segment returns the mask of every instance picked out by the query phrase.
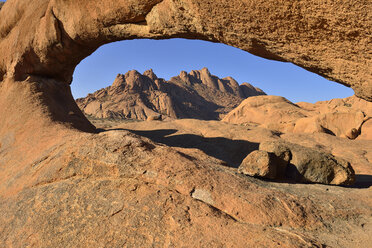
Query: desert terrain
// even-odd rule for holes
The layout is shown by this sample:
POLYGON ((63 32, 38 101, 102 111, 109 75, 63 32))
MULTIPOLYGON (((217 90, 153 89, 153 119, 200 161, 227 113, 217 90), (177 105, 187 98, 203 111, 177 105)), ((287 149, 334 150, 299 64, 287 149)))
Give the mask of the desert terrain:
MULTIPOLYGON (((172 150, 204 171, 206 168, 211 178, 201 175, 200 181, 206 180, 201 189, 193 189, 188 193, 191 197, 215 208, 238 222, 256 219, 260 223, 270 216, 271 227, 290 236, 293 247, 359 247, 368 246, 371 231, 372 167, 372 142, 369 124, 371 117, 372 103, 355 97, 319 102, 314 104, 302 102, 295 104, 282 97, 261 95, 251 96, 240 100, 240 105, 218 120, 207 120, 193 119, 164 115, 154 111, 150 114, 162 117, 155 119, 149 116, 147 120, 127 118, 99 118, 88 115, 88 119, 97 127, 100 134, 128 133, 157 146, 172 150), (247 155, 260 151, 263 144, 269 143, 273 144, 286 143, 298 145, 304 149, 299 152, 304 157, 308 156, 310 160, 316 161, 318 154, 331 154, 350 163, 355 172, 352 176, 354 181, 347 186, 333 186, 308 180, 300 182, 294 178, 264 178, 260 176, 251 177, 240 170, 247 155), (269 197, 270 203, 260 197, 255 196, 251 190, 238 191, 234 182, 238 179, 250 184, 258 194, 265 188, 273 190, 269 197), (303 226, 299 228, 292 226, 315 216, 314 227, 303 226), (274 199, 278 199, 280 208, 286 206, 284 216, 272 213, 277 206, 274 199), (289 207, 288 198, 296 201, 294 206, 289 207), (302 210, 300 216, 296 216, 297 206, 302 210), (308 153, 307 148, 317 153, 308 153), (277 198, 279 194, 285 198, 277 198), (328 217, 323 216, 327 212, 328 217)), ((155 180, 159 180, 160 168, 147 171, 155 180)), ((118 99, 127 99, 131 93, 124 90, 116 91, 116 95, 123 95, 118 99)), ((180 172, 191 169, 177 161, 173 161, 175 167, 184 167, 180 172)), ((170 159, 169 155, 165 155, 159 160, 159 166, 170 159)), ((263 246, 292 246, 289 244, 280 242, 276 244, 266 244, 263 246)), ((174 179, 169 180, 193 181, 198 179, 194 175, 190 178, 174 179)), ((104 98, 106 105, 115 111, 108 99, 104 98)), ((78 99, 78 103, 93 98, 89 94, 86 99, 78 99)), ((128 106, 125 100, 115 106, 128 106)), ((244 246, 237 242, 231 246, 244 246)), ((216 89, 206 87, 206 91, 216 89)), ((227 245, 222 240, 220 246, 227 245)), ((106 108, 99 108, 103 113, 106 108)), ((210 113, 216 110, 212 107, 210 113)))
MULTIPOLYGON (((370 39, 372 5, 369 0, 355 2, 335 1, 228 1, 224 0, 204 1, 197 0, 93 1, 8 0, 0 9, 0 247, 369 247, 372 242, 372 164, 371 116, 372 86, 370 39), (230 94, 228 101, 206 118, 192 119, 190 108, 200 106, 194 103, 177 105, 182 111, 168 112, 154 101, 138 104, 139 108, 124 109, 130 105, 122 103, 109 104, 93 92, 87 101, 81 100, 79 104, 83 111, 93 110, 87 118, 72 97, 70 85, 75 67, 102 45, 116 41, 138 38, 164 39, 173 38, 197 39, 228 44, 263 58, 292 63, 354 90, 356 96, 316 103, 292 103, 283 97, 258 94, 247 98, 230 79, 218 86, 220 101, 230 94), (111 115, 99 110, 103 105, 120 109, 111 115)), ((128 78, 150 78, 146 81, 158 94, 163 93, 149 71, 147 76, 132 71, 128 78)), ((131 103, 137 104, 143 95, 152 97, 147 89, 137 89, 131 103)), ((134 90, 124 83, 126 75, 118 75, 116 88, 134 90)), ((99 92, 106 95, 115 86, 99 92)), ((190 77, 190 72, 178 76, 190 77)), ((219 82, 215 77, 210 83, 219 82)))

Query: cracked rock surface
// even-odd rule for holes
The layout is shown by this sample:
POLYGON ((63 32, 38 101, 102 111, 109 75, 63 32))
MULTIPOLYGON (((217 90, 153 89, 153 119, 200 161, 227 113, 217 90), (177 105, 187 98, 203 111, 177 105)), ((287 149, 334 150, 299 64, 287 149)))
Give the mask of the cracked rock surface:
MULTIPOLYGON (((45 153, 12 160, 14 154, 19 154, 21 148, 31 149, 25 144, 10 148, 4 146, 0 152, 2 159, 0 193, 0 244, 6 247, 60 247, 73 246, 152 247, 174 246, 199 247, 223 246, 244 247, 248 246, 265 247, 319 247, 323 244, 338 247, 363 247, 370 242, 372 203, 371 188, 344 188, 321 185, 292 184, 268 182, 240 175, 237 170, 221 160, 194 148, 183 148, 157 143, 153 137, 147 138, 137 135, 135 130, 125 131, 134 125, 130 123, 98 134, 90 134, 62 129, 58 130, 58 136, 46 143, 35 144, 35 149, 43 149, 45 153), (5 166, 4 161, 13 161, 12 166, 5 166)), ((218 128, 214 122, 197 121, 199 127, 207 126, 218 128)), ((255 130, 264 139, 274 138, 270 132, 255 130)), ((150 125, 147 120, 136 125, 142 129, 150 125)), ((206 132, 204 140, 209 144, 219 141, 208 140, 206 132)), ((176 121, 184 125, 189 125, 184 121, 176 121)), ((236 130, 247 137, 242 130, 236 130)), ((173 125, 165 122, 161 125, 173 125)))
MULTIPOLYGON (((291 62, 354 89, 357 96, 372 101, 370 39, 372 5, 369 0, 353 1, 324 1, 308 0, 292 1, 162 0, 129 1, 119 0, 92 1, 84 0, 37 0, 33 1, 9 0, 0 9, 0 247, 180 247, 184 246, 195 247, 320 247, 324 244, 333 247, 367 247, 372 243, 371 196, 370 184, 363 184, 358 188, 344 188, 319 185, 296 185, 266 182, 238 175, 236 169, 228 167, 239 162, 239 157, 216 152, 211 143, 232 145, 225 147, 231 152, 234 145, 246 151, 257 147, 262 137, 278 139, 277 134, 263 129, 251 129, 249 141, 242 137, 248 133, 230 124, 207 122, 192 123, 190 130, 205 127, 208 132, 192 133, 181 148, 172 146, 173 139, 165 139, 167 145, 138 136, 126 130, 114 130, 98 133, 81 112, 74 101, 69 86, 75 66, 102 45, 114 41, 138 38, 181 38, 198 39, 224 43, 265 58, 291 62), (224 128, 230 131, 227 135, 215 136, 224 128), (204 135, 195 145, 192 137, 204 135)), ((347 141, 324 134, 303 137, 298 134, 286 134, 279 137, 304 146, 320 145, 347 159, 356 161, 353 165, 359 175, 366 176, 371 175, 369 141, 347 141)), ((132 131, 141 131, 139 124, 133 124, 132 131)))

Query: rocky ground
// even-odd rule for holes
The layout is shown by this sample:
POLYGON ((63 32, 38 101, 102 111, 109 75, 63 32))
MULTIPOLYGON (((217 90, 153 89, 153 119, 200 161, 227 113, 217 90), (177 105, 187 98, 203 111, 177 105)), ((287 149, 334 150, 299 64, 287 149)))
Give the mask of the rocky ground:
MULTIPOLYGON (((93 246, 130 247, 227 247, 368 247, 371 241, 372 223, 372 172, 370 164, 372 141, 349 140, 325 134, 308 135, 282 134, 265 129, 212 121, 188 120, 128 122, 107 128, 109 124, 97 134, 89 134, 58 130, 59 136, 54 138, 52 143, 34 144, 39 148, 44 147, 44 154, 15 159, 12 167, 2 168, 0 231, 4 247, 89 247, 93 246), (357 175, 355 186, 348 187, 261 180, 239 174, 236 168, 247 153, 258 148, 260 141, 281 139, 331 152, 351 161, 357 175), (34 156, 33 162, 27 160, 34 156)), ((17 142, 8 137, 8 144, 3 139, 0 152, 6 160, 16 150, 11 146, 17 142)))
POLYGON ((8 114, 23 108, 23 116, 11 115, 0 122, 0 176, 0 244, 6 247, 195 247, 368 247, 372 240, 371 144, 370 140, 352 140, 323 133, 308 134, 284 133, 249 124, 243 125, 217 121, 185 120, 161 121, 117 121, 93 120, 99 129, 97 133, 82 132, 55 121, 45 114, 43 98, 34 98, 34 87, 24 87, 24 83, 6 83, 0 88, 4 104, 0 108, 8 114), (263 142, 268 141, 286 141, 333 154, 350 162, 356 173, 356 182, 354 186, 336 186, 264 180, 239 174, 237 167, 248 153, 258 149, 263 142), (23 97, 17 98, 10 97, 14 91, 23 97), (13 123, 21 122, 22 128, 14 128, 13 123), (32 104, 26 109, 24 104, 32 104))
MULTIPOLYGON (((227 215, 237 224, 249 225, 253 224, 266 230, 277 231, 286 237, 289 243, 260 243, 260 247, 265 247, 291 246, 291 241, 294 247, 323 247, 367 247, 372 233, 372 167, 370 162, 372 158, 372 140, 350 140, 322 133, 314 134, 284 134, 259 127, 238 125, 213 121, 187 120, 162 121, 124 122, 120 124, 116 123, 111 127, 107 122, 106 127, 100 135, 127 133, 138 135, 155 146, 174 152, 181 156, 181 160, 171 162, 174 158, 170 155, 165 155, 156 162, 152 163, 152 168, 160 166, 167 172, 161 172, 161 168, 145 172, 146 176, 153 177, 157 181, 162 181, 158 175, 171 172, 166 178, 174 183, 189 182, 196 187, 187 194, 227 215), (266 140, 287 141, 333 154, 351 162, 356 174, 356 182, 354 186, 345 187, 316 184, 301 184, 285 181, 275 181, 255 179, 238 173, 237 168, 247 154, 258 149, 259 144, 266 140), (172 170, 165 167, 168 161, 173 164, 172 170), (193 170, 188 166, 189 162, 196 166, 193 170), (185 170, 193 175, 184 177, 185 170), (244 191, 241 187, 248 187, 244 191), (199 176, 201 181, 197 183, 199 176), (270 189, 270 193, 265 190, 270 189)), ((230 244, 231 240, 219 241, 214 244, 230 244)), ((213 244, 201 242, 197 245, 213 244)), ((238 243, 234 244, 238 247, 245 247, 238 243)))

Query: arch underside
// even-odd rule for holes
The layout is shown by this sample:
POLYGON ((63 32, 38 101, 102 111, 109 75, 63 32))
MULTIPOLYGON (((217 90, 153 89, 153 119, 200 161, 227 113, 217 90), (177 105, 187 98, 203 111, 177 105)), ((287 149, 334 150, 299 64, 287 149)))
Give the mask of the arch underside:
MULTIPOLYGON (((70 124, 82 130, 89 130, 91 126, 87 122, 74 102, 69 88, 74 70, 78 63, 102 45, 114 41, 145 38, 156 39, 178 38, 197 39, 227 44, 264 58, 293 63, 310 71, 354 89, 356 95, 367 100, 372 101, 372 86, 370 37, 372 5, 366 0, 351 3, 340 1, 319 4, 319 0, 283 1, 269 0, 253 1, 249 0, 241 1, 216 0, 212 1, 188 0, 148 0, 144 1, 132 0, 83 1, 63 0, 38 0, 32 4, 18 0, 8 0, 0 12, 0 78, 4 94, 14 81, 24 83, 34 89, 29 95, 43 95, 37 98, 51 119, 70 124)), ((2 102, 5 107, 10 103, 2 102)))
POLYGON ((343 1, 318 4, 318 1, 232 1, 223 0, 215 1, 186 0, 108 1, 79 1, 41 0, 31 5, 27 2, 16 0, 8 0, 0 14, 0 70, 1 76, 23 81, 29 75, 43 76, 70 82, 75 66, 100 46, 110 42, 138 38, 150 38, 154 39, 181 38, 198 39, 223 43, 236 47, 261 57, 275 60, 291 62, 310 71, 354 89, 357 95, 367 100, 372 100, 371 76, 371 51, 370 46, 372 39, 370 33, 372 26, 370 21, 372 8, 367 0, 350 3, 343 1))

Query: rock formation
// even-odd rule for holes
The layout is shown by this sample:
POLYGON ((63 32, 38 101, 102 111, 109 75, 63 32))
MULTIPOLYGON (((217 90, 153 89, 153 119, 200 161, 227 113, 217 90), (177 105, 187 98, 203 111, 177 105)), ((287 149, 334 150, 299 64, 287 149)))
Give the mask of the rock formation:
POLYGON ((172 78, 168 81, 157 77, 152 70, 147 71, 142 75, 136 71, 130 71, 124 75, 120 74, 117 76, 112 86, 102 89, 84 98, 77 99, 78 105, 86 115, 98 118, 105 118, 128 119, 146 120, 149 116, 153 116, 161 114, 163 117, 180 118, 192 118, 208 120, 218 120, 234 108, 240 104, 243 99, 250 96, 265 95, 263 91, 247 83, 240 85, 231 77, 221 79, 212 75, 206 67, 201 70, 191 71, 189 74, 183 71, 177 76, 172 78))
POLYGON ((371 140, 372 140, 372 118, 369 118, 369 119, 365 121, 361 128, 361 134, 358 138, 358 139, 371 140))
POLYGON ((372 9, 369 0, 363 0, 356 3, 342 2, 321 4, 316 1, 250 1, 207 1, 193 0, 185 1, 163 0, 154 0, 123 2, 117 1, 103 2, 82 1, 72 2, 41 0, 31 6, 26 2, 19 0, 8 0, 0 12, 0 55, 0 80, 4 77, 24 80, 29 75, 37 75, 62 80, 67 84, 71 81, 73 70, 78 63, 101 45, 113 41, 137 38, 171 38, 175 37, 206 40, 228 44, 265 58, 291 62, 313 72, 353 88, 357 96, 372 100, 370 46, 369 30, 372 29, 370 20, 372 9), (18 33, 22 33, 21 42, 11 45, 17 38, 18 33), (87 14, 82 13, 80 9, 85 9, 87 14))
POLYGON ((131 123, 98 133, 81 112, 74 101, 69 86, 75 66, 100 46, 113 41, 140 38, 179 38, 200 39, 228 44, 265 58, 291 62, 318 74, 353 88, 357 96, 372 101, 370 38, 372 5, 369 0, 353 1, 274 1, 201 0, 65 1, 36 0, 32 1, 8 0, 0 11, 0 247, 223 247, 325 247, 368 247, 371 243, 372 224, 371 161, 371 142, 367 140, 347 140, 325 134, 282 134, 258 127, 247 127, 212 121, 158 122, 156 131, 152 122, 131 123), (250 152, 257 149, 263 139, 281 139, 307 147, 317 146, 351 163, 356 172, 356 188, 332 187, 328 185, 302 185, 266 182, 240 175, 231 165, 237 165, 250 152), (160 136, 159 141, 166 141, 168 145, 133 134, 147 135, 144 125, 151 125, 150 135, 160 136), (189 133, 173 136, 177 126, 189 133))
POLYGON ((238 169, 239 172, 243 174, 255 177, 272 179, 276 179, 280 176, 277 175, 277 162, 278 158, 272 153, 260 150, 255 150, 248 155, 242 162, 238 169))
MULTIPOLYGON (((368 238, 363 235, 370 233, 369 224, 365 224, 366 229, 358 233, 356 226, 349 226, 349 234, 342 231, 348 224, 341 224, 335 212, 340 213, 339 205, 335 211, 331 210, 335 205, 333 196, 338 198, 342 204, 351 204, 348 194, 352 194, 356 197, 360 196, 359 200, 353 199, 353 204, 360 204, 361 208, 347 207, 348 211, 363 213, 361 209, 367 206, 368 211, 372 211, 371 192, 372 182, 371 178, 372 168, 370 162, 372 158, 372 140, 351 140, 337 137, 322 133, 308 134, 282 134, 258 127, 237 125, 216 121, 202 121, 194 119, 184 119, 156 123, 156 125, 148 122, 125 122, 117 126, 113 129, 124 129, 150 139, 155 142, 171 147, 199 165, 201 161, 208 161, 217 165, 234 167, 229 169, 235 176, 237 166, 238 167, 247 155, 259 149, 271 151, 283 160, 306 168, 306 157, 313 158, 309 154, 314 152, 318 154, 313 162, 312 166, 322 166, 323 162, 335 165, 336 173, 338 165, 331 160, 320 162, 319 158, 326 156, 337 157, 337 163, 349 162, 355 170, 356 185, 352 188, 342 188, 323 185, 316 185, 306 184, 298 188, 301 185, 290 183, 271 183, 267 181, 261 181, 259 185, 269 186, 295 195, 299 194, 316 200, 316 206, 331 204, 333 206, 324 211, 333 216, 333 222, 333 237, 321 242, 328 246, 347 247, 342 239, 351 240, 349 235, 361 235, 365 238, 355 238, 350 246, 357 247, 368 238), (266 144, 274 144, 275 149, 270 149, 266 144), (292 151, 297 154, 292 159, 292 151), (298 152, 303 149, 304 153, 298 152)), ((204 202, 216 201, 204 188, 194 194, 204 202)), ((307 235, 316 235, 315 240, 324 240, 324 234, 330 232, 325 229, 325 233, 310 231, 305 231, 307 235)), ((253 186, 246 189, 247 192, 262 190, 253 186)), ((323 170, 306 171, 307 176, 312 175, 323 170)), ((365 223, 370 223, 370 217, 363 215, 369 220, 365 223)), ((247 199, 248 204, 252 204, 252 200, 247 199)), ((254 180, 250 177, 243 177, 249 180, 254 180)), ((277 219, 275 215, 270 215, 273 219, 277 219)), ((337 180, 342 178, 342 172, 337 180)), ((229 189, 235 187, 230 184, 229 189)), ((295 172, 294 169, 287 172, 295 172)), ((237 199, 229 199, 235 202, 237 199)), ((328 173, 327 169, 322 171, 328 173)), ((296 229, 291 230, 297 233, 296 229)), ((259 206, 265 209, 265 206, 259 206)))
MULTIPOLYGON (((348 162, 331 154, 319 151, 319 149, 312 149, 299 145, 286 142, 281 142, 277 141, 263 142, 260 145, 260 152, 267 152, 275 156, 267 163, 269 167, 276 167, 271 169, 272 173, 270 179, 278 179, 283 178, 283 175, 277 174, 276 171, 285 171, 285 177, 295 180, 297 182, 306 182, 341 185, 352 185, 355 180, 355 172, 348 162), (288 163, 285 166, 283 162, 288 163)), ((257 163, 252 162, 250 167, 255 167, 257 163)), ((244 160, 242 166, 245 167, 244 160)))
POLYGON ((259 96, 246 99, 239 106, 224 117, 222 121, 238 124, 259 126, 282 132, 307 133, 328 133, 337 136, 352 139, 358 138, 362 139, 367 135, 367 120, 372 117, 372 103, 358 98, 354 96, 343 99, 335 99, 328 101, 318 102, 314 104, 302 102, 295 104, 282 97, 276 96, 259 96))

